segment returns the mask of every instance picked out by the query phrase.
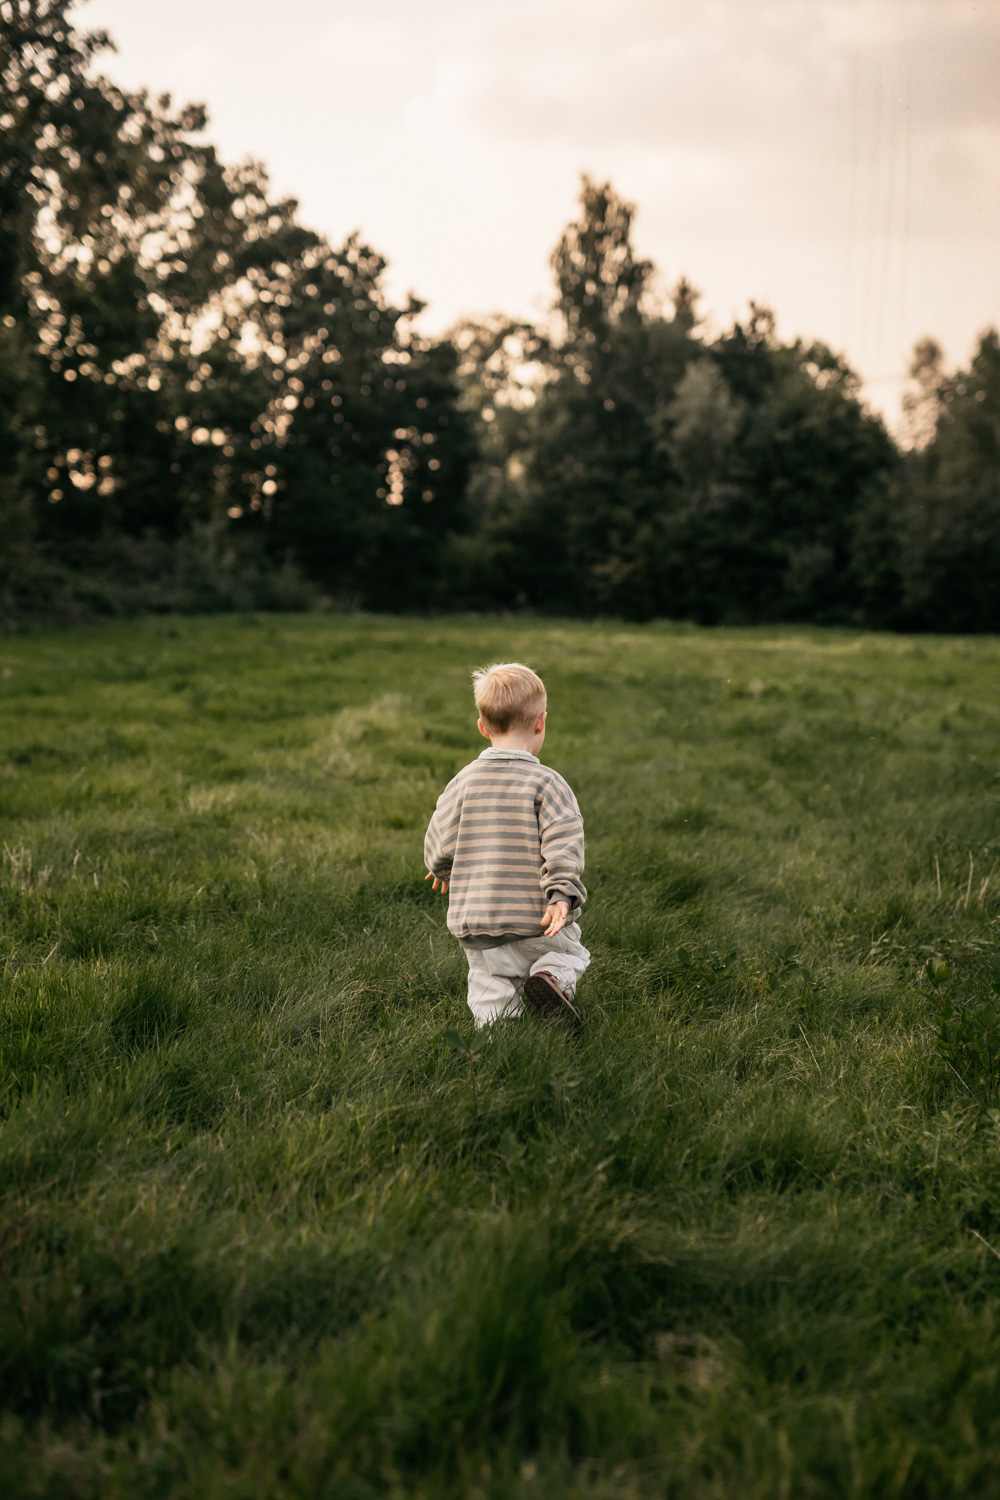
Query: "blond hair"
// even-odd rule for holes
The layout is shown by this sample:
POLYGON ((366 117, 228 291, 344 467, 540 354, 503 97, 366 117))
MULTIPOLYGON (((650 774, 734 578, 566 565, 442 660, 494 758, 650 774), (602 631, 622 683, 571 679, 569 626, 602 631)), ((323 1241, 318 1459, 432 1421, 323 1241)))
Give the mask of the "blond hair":
POLYGON ((502 734, 514 728, 530 730, 546 706, 546 692, 543 682, 531 668, 521 663, 499 663, 473 672, 475 700, 482 723, 493 733, 502 734))

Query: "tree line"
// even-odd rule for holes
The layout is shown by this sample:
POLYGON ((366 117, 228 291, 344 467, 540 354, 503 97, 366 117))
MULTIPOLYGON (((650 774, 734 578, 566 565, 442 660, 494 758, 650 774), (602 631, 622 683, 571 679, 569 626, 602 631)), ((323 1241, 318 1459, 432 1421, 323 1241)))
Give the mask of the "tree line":
POLYGON ((652 265, 633 252, 630 209, 608 185, 583 181, 579 212, 555 247, 553 312, 543 328, 495 315, 432 340, 418 330, 419 302, 396 307, 384 291, 385 260, 356 235, 337 248, 299 222, 295 202, 275 199, 260 163, 224 164, 205 138, 205 111, 117 88, 94 68, 106 38, 73 29, 69 0, 0 0, 0 611, 9 622, 32 614, 60 618, 144 608, 302 607, 321 600, 370 609, 521 608, 572 614, 733 622, 795 620, 908 629, 998 630, 1000 622, 1000 341, 985 332, 968 369, 948 373, 929 339, 915 350, 904 445, 862 403, 858 376, 825 344, 779 340, 771 311, 757 305, 720 336, 706 334, 689 281, 658 302, 652 265))

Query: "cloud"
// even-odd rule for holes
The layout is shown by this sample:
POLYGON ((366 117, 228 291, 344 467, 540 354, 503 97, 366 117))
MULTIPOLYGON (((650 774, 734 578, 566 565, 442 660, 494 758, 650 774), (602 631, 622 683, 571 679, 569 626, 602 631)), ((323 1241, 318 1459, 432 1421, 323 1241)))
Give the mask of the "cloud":
POLYGON ((242 0, 237 19, 229 0, 174 0, 170 7, 135 6, 135 0, 93 0, 83 17, 108 26, 123 48, 110 70, 124 81, 203 95, 213 112, 212 133, 228 156, 251 152, 270 163, 277 186, 300 197, 305 218, 337 239, 356 226, 390 258, 392 286, 429 297, 433 326, 476 308, 536 312, 551 293, 547 257, 573 206, 580 169, 606 177, 637 204, 636 243, 658 262, 668 283, 683 269, 705 288, 706 302, 721 322, 757 295, 775 302, 784 331, 825 336, 878 376, 904 368, 909 342, 927 329, 962 357, 975 328, 1000 316, 1000 289, 992 265, 1000 245, 1000 0, 613 0, 384 0, 364 8, 338 0, 300 0, 278 12, 268 0, 242 0))

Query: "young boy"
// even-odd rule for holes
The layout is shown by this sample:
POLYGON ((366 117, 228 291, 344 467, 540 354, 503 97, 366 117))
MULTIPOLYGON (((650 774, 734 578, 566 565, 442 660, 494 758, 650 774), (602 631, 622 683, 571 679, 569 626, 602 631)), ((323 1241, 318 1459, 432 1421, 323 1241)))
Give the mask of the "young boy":
POLYGON ((537 759, 544 741, 547 712, 545 685, 529 666, 507 662, 473 673, 479 732, 492 743, 451 781, 440 796, 425 836, 424 854, 434 891, 451 892, 447 926, 466 952, 469 966, 468 1002, 477 1027, 522 1014, 523 1002, 579 1028, 581 1016, 574 1002, 576 985, 590 962, 576 921, 587 893, 581 879, 584 863, 583 821, 574 794, 564 779, 537 759))

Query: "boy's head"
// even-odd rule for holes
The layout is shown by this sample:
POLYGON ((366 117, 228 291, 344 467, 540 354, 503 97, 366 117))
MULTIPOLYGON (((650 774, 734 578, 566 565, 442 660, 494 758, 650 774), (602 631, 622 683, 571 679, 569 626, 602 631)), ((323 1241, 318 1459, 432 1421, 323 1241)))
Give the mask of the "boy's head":
POLYGON ((479 715, 481 731, 491 738, 509 737, 544 738, 544 717, 546 710, 546 692, 543 682, 531 668, 519 663, 500 663, 473 672, 475 700, 479 715))

